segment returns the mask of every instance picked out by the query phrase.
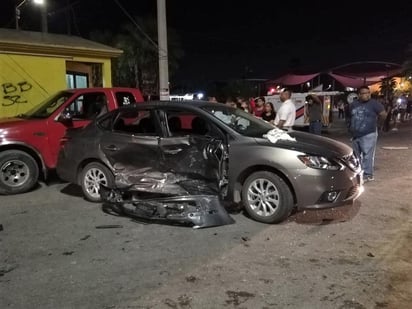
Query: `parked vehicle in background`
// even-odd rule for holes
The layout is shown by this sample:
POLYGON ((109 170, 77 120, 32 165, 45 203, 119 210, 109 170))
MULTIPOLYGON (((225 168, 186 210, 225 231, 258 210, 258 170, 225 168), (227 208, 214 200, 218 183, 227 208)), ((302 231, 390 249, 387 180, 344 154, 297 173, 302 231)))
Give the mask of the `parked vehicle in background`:
MULTIPOLYGON (((309 126, 309 121, 306 116, 307 103, 305 99, 308 95, 315 95, 321 99, 323 106, 322 108, 323 112, 324 126, 328 126, 332 121, 329 116, 332 108, 332 104, 334 100, 334 97, 342 94, 342 92, 336 91, 318 91, 314 92, 293 93, 291 98, 295 105, 296 111, 296 117, 294 125, 295 129, 301 129, 305 127, 309 126)), ((276 111, 279 110, 282 103, 280 100, 279 94, 273 94, 271 95, 264 96, 266 102, 272 103, 276 111)))
POLYGON ((277 223, 286 219, 294 208, 311 209, 334 207, 350 204, 362 193, 361 172, 360 165, 351 148, 345 144, 328 138, 298 131, 286 132, 241 110, 223 104, 209 103, 203 101, 177 102, 168 101, 146 103, 118 109, 100 117, 83 129, 67 131, 66 142, 62 147, 58 158, 57 173, 61 179, 80 185, 86 199, 96 202, 104 201, 133 215, 150 219, 175 221, 191 223, 198 227, 227 224, 228 220, 219 201, 224 200, 241 204, 250 216, 257 221, 268 223, 277 223))
POLYGON ((76 128, 84 126, 99 115, 125 105, 130 105, 137 102, 143 102, 143 97, 138 89, 130 88, 87 88, 83 89, 72 89, 61 91, 55 94, 25 113, 12 117, 0 119, 0 194, 16 194, 28 191, 36 185, 40 176, 47 178, 48 171, 55 168, 62 138, 65 134, 67 128, 76 128))

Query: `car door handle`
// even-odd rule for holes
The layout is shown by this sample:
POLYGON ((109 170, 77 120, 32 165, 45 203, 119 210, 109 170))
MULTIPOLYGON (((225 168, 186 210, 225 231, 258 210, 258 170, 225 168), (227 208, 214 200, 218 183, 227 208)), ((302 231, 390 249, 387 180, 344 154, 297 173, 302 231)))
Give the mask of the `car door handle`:
POLYGON ((177 148, 173 149, 168 149, 164 150, 164 153, 169 154, 176 154, 182 151, 182 148, 177 148))
POLYGON ((111 151, 117 151, 120 149, 116 146, 114 145, 110 145, 103 148, 106 150, 111 151))

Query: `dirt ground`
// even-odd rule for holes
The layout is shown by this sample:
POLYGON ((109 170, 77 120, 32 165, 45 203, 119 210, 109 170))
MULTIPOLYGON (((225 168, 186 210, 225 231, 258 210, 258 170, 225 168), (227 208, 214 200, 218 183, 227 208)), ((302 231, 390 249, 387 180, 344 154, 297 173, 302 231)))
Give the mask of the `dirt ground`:
MULTIPOLYGON (((133 308, 222 308, 226 307, 247 308, 395 308, 411 308, 412 300, 412 165, 412 135, 411 124, 398 124, 399 131, 381 132, 376 155, 376 181, 365 184, 365 191, 355 206, 347 209, 336 209, 295 214, 280 232, 278 226, 269 226, 251 238, 242 238, 238 246, 220 256, 214 260, 170 281, 164 286, 127 305, 133 308)), ((349 143, 345 131, 336 130, 331 136, 349 143)))

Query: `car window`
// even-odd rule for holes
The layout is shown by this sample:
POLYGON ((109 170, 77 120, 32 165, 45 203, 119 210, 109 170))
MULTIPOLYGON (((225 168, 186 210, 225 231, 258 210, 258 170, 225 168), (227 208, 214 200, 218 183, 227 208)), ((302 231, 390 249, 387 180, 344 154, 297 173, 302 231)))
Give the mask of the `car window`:
POLYGON ((74 120, 78 119, 85 120, 92 120, 108 111, 107 102, 107 98, 103 92, 96 92, 94 93, 89 93, 78 96, 65 110, 65 112, 70 114, 74 120))
POLYGON ((166 112, 169 135, 173 136, 196 135, 204 135, 208 132, 206 121, 204 120, 196 114, 185 111, 169 110, 166 112))
POLYGON ((23 114, 18 115, 19 117, 24 118, 47 118, 67 101, 74 94, 66 91, 61 91, 56 94, 42 102, 23 114))
POLYGON ((114 121, 113 126, 113 131, 114 131, 136 135, 158 135, 154 115, 150 110, 129 110, 125 111, 120 111, 114 121))
POLYGON ((178 136, 193 135, 215 137, 221 137, 222 133, 218 130, 217 126, 208 120, 208 118, 202 115, 187 111, 181 110, 167 110, 166 113, 169 136, 178 136))
POLYGON ((119 106, 126 106, 131 104, 136 103, 136 101, 134 96, 132 93, 123 91, 124 92, 116 92, 115 96, 119 106))
POLYGON ((112 129, 112 125, 114 116, 113 114, 109 114, 109 115, 102 117, 98 122, 98 126, 104 130, 110 131, 112 129))

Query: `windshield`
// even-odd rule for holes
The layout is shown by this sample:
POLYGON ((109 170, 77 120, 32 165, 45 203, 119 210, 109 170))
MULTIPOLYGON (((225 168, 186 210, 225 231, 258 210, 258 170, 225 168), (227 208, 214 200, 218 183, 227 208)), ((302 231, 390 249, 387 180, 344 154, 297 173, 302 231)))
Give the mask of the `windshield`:
POLYGON ((274 127, 273 125, 244 111, 240 109, 234 108, 221 104, 216 104, 216 107, 207 106, 202 108, 234 130, 242 135, 250 137, 261 137, 274 127))
POLYGON ((44 101, 23 114, 17 116, 19 117, 26 118, 47 118, 53 113, 66 101, 74 94, 71 92, 65 91, 61 91, 56 94, 48 98, 44 101))

